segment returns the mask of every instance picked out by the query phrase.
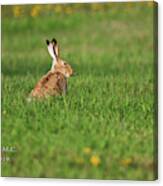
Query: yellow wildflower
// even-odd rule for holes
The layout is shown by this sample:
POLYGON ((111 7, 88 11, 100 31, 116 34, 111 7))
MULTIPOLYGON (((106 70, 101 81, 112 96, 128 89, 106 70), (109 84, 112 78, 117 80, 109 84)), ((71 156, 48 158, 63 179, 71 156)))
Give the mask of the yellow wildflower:
POLYGON ((90 159, 91 164, 94 166, 98 166, 101 162, 100 157, 96 155, 93 155, 90 159))
POLYGON ((102 4, 98 3, 92 3, 91 5, 91 9, 94 11, 102 10, 103 8, 102 4))
POLYGON ((33 6, 30 14, 32 17, 35 17, 39 15, 41 8, 41 6, 39 5, 35 5, 37 6, 33 6))
POLYGON ((121 162, 122 165, 124 166, 128 166, 132 164, 133 160, 130 158, 126 158, 128 159, 123 159, 121 162))
POLYGON ((88 155, 89 154, 93 151, 92 150, 90 147, 85 147, 83 150, 84 153, 88 155))
POLYGON ((54 11, 57 13, 62 13, 63 8, 62 7, 61 5, 55 5, 54 7, 54 11))
POLYGON ((19 17, 21 15, 22 11, 21 6, 14 6, 13 9, 13 13, 15 17, 19 17))

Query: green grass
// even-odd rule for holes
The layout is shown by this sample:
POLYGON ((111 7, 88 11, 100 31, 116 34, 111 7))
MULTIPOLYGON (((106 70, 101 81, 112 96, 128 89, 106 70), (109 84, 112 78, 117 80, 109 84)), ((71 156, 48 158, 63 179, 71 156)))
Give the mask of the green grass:
POLYGON ((2 146, 16 147, 16 152, 6 152, 4 156, 9 156, 12 160, 2 162, 2 176, 39 177, 78 178, 111 179, 127 179, 152 180, 156 178, 155 161, 155 139, 154 130, 156 126, 154 119, 155 107, 154 84, 155 76, 154 72, 153 26, 153 12, 152 7, 136 5, 127 9, 124 3, 120 12, 117 3, 113 7, 103 12, 90 13, 82 12, 69 15, 48 14, 34 18, 27 16, 17 18, 4 16, 4 7, 2 7, 2 128, 2 146), (49 70, 51 65, 51 60, 47 51, 45 39, 57 38, 61 48, 61 57, 70 63, 78 75, 68 80, 68 92, 66 96, 55 97, 42 101, 27 103, 26 98, 29 93, 41 76, 49 70), (96 155, 101 159, 101 163, 96 167, 89 162, 92 155, 96 155), (86 146, 92 149, 91 154, 86 154, 82 151, 86 146), (123 163, 129 160, 131 163, 123 163))

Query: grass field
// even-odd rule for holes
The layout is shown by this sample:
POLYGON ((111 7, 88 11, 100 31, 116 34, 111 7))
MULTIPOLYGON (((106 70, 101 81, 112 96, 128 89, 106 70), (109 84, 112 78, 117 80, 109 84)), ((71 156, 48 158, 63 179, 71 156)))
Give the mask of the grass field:
POLYGON ((2 155, 2 176, 39 177, 78 178, 111 179, 125 179, 152 180, 156 178, 155 134, 156 124, 154 119, 155 109, 154 83, 155 79, 154 68, 153 23, 153 6, 143 3, 135 3, 130 6, 126 4, 114 4, 103 11, 82 11, 66 14, 49 13, 33 17, 28 15, 16 17, 6 15, 8 7, 2 6, 2 105, 2 147, 6 148, 2 155), (57 38, 61 48, 61 56, 71 64, 74 70, 78 75, 68 79, 68 92, 66 96, 55 97, 42 101, 27 103, 26 98, 29 93, 41 76, 51 68, 51 59, 47 51, 45 39, 57 38), (16 150, 10 153, 12 147, 16 150))

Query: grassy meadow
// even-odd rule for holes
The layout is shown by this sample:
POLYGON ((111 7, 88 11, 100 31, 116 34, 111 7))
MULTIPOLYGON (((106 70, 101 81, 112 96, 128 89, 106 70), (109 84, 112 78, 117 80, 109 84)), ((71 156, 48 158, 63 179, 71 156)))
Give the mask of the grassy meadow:
POLYGON ((31 177, 80 178, 95 179, 126 179, 149 180, 156 179, 156 142, 155 135, 156 123, 154 115, 156 111, 154 85, 156 79, 154 69, 156 62, 154 57, 153 28, 154 3, 126 3, 96 4, 92 5, 86 4, 62 5, 2 6, 2 71, 1 75, 2 83, 1 115, 2 119, 2 155, 2 176, 31 177), (52 97, 46 100, 30 102, 26 101, 27 96, 41 76, 51 68, 51 59, 48 53, 45 40, 54 37, 59 41, 61 57, 67 61, 73 68, 77 75, 68 79, 68 92, 66 96, 52 97))

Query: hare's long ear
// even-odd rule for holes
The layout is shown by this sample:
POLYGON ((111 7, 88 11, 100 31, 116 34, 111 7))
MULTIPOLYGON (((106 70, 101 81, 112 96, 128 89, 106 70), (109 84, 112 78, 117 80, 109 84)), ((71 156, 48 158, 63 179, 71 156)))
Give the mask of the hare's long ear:
POLYGON ((59 55, 59 47, 56 39, 53 38, 51 42, 52 42, 53 46, 53 49, 55 54, 58 59, 59 55))
POLYGON ((50 42, 48 41, 50 40, 46 40, 48 51, 53 60, 56 60, 56 56, 53 49, 53 44, 50 42))

